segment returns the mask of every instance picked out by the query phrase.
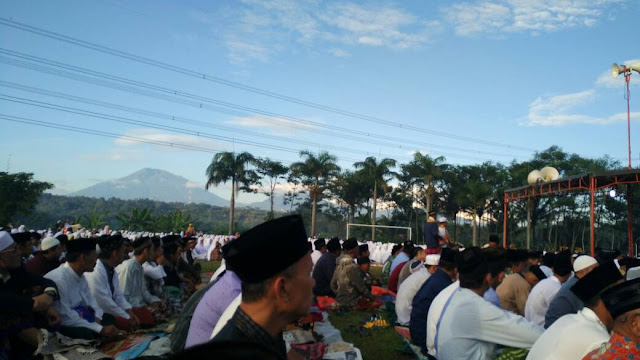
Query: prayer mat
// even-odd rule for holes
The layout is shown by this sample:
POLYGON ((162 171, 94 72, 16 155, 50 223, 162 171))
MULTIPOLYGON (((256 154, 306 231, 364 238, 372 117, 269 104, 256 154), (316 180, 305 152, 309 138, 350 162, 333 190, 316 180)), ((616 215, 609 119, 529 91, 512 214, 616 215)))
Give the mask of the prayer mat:
POLYGON ((300 354, 306 359, 311 360, 318 360, 322 359, 328 348, 328 345, 324 343, 315 343, 313 344, 291 344, 291 348, 300 354))
POLYGON ((371 292, 373 296, 377 296, 392 295, 395 299, 396 295, 397 294, 387 289, 377 286, 372 286, 371 292))
POLYGON ((406 345, 408 346, 411 351, 416 357, 416 359, 421 360, 430 360, 427 356, 423 354, 419 346, 417 346, 411 343, 408 339, 404 338, 403 340, 406 345))
POLYGON ((527 356, 529 351, 525 349, 513 348, 504 348, 500 353, 494 360, 525 360, 527 356))
POLYGON ((411 340, 410 331, 408 327, 400 326, 396 326, 394 327, 397 333, 405 339, 409 340, 409 341, 411 340))
POLYGON ((152 341, 162 334, 153 333, 149 334, 132 334, 123 340, 109 343, 102 346, 101 350, 109 356, 117 360, 123 360, 134 359, 142 354, 149 346, 152 341))

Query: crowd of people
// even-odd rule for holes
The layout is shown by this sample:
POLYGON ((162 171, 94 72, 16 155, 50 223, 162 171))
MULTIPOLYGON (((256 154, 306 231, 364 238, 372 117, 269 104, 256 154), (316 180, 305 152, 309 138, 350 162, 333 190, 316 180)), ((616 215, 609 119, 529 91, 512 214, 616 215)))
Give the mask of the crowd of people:
POLYGON ((24 228, 0 230, 0 360, 36 357, 48 332, 57 332, 71 338, 107 342, 120 339, 133 329, 150 328, 177 317, 170 346, 176 360, 195 357, 282 359, 300 358, 282 338, 283 328, 308 314, 311 305, 321 298, 333 300, 333 309, 360 310, 378 309, 383 303, 374 290, 382 288, 394 296, 397 324, 408 328, 410 341, 424 358, 435 359, 564 359, 632 359, 640 356, 640 260, 602 251, 594 257, 567 249, 551 252, 501 248, 498 236, 491 236, 484 247, 463 247, 450 241, 446 228, 446 219, 430 213, 423 230, 424 247, 407 241, 401 244, 359 243, 356 239, 308 238, 301 216, 291 215, 266 222, 233 237, 200 234, 191 226, 182 234, 157 234, 109 230, 91 231, 66 226, 46 231, 28 231, 24 228), (195 260, 219 260, 223 262, 207 284, 202 283, 200 266, 195 260), (382 277, 371 276, 370 269, 372 262, 382 266, 382 277))

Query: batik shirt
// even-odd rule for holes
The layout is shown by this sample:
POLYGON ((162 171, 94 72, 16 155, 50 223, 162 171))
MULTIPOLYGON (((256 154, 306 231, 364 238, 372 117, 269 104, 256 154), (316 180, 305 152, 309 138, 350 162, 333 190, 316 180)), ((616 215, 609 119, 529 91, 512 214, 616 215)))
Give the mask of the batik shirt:
POLYGON ((605 343, 585 356, 582 360, 600 360, 631 359, 640 359, 640 344, 633 341, 627 337, 619 334, 614 331, 609 341, 605 343))

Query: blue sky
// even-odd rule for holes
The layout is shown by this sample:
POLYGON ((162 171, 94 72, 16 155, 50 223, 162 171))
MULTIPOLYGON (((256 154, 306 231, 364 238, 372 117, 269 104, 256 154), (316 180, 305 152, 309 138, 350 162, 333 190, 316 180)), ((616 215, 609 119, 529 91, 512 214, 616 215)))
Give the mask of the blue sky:
MULTIPOLYGON (((37 0, 0 2, 0 17, 13 21, 0 26, 0 114, 57 124, 56 129, 0 119, 0 132, 4 134, 0 155, 1 170, 34 172, 36 178, 55 183, 54 193, 68 193, 102 181, 121 177, 145 167, 164 169, 183 176, 202 186, 206 180, 204 172, 215 151, 245 151, 287 162, 297 161, 299 149, 327 150, 339 157, 343 168, 369 155, 407 162, 416 149, 458 164, 523 160, 552 145, 589 157, 608 155, 626 164, 627 148, 626 113, 622 79, 610 77, 610 64, 637 61, 640 57, 633 35, 640 12, 640 1, 605 0, 397 1, 354 1, 284 0, 202 1, 37 0), (174 94, 168 101, 98 85, 32 70, 35 57, 112 75, 219 102, 201 107, 174 94), (6 24, 31 26, 244 85, 355 114, 347 116, 151 66, 16 29, 6 24), (71 113, 77 109, 171 127, 172 131, 71 113), (87 103, 86 99, 162 114, 163 118, 87 103), (174 148, 139 142, 131 138, 173 144, 174 148), (41 107, 44 103, 67 107, 66 112, 41 107), (108 132, 112 137, 80 133, 74 130, 108 132), (167 120, 166 115, 177 117, 189 123, 167 120), (85 102, 69 100, 68 95, 84 98, 85 102), (43 95, 43 90, 54 92, 57 96, 43 95)), ((640 74, 631 78, 632 148, 636 167, 640 156, 640 96, 640 74)), ((240 195, 240 201, 263 200, 261 196, 240 195)), ((228 187, 222 186, 213 191, 228 199, 228 187)))

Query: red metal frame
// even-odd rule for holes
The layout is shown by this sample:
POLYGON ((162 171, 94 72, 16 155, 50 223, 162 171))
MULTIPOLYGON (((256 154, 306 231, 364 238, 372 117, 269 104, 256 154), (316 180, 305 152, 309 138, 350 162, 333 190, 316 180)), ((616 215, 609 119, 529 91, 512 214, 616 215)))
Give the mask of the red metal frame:
POLYGON ((628 231, 628 248, 629 254, 633 254, 633 240, 631 188, 632 184, 640 184, 640 170, 625 170, 621 171, 614 171, 604 172, 575 176, 565 179, 528 186, 505 190, 504 195, 503 243, 504 247, 507 247, 508 204, 514 201, 570 191, 578 190, 589 191, 590 195, 590 251, 593 256, 595 252, 595 194, 596 190, 619 185, 627 185, 629 188, 628 209, 627 213, 628 231))

